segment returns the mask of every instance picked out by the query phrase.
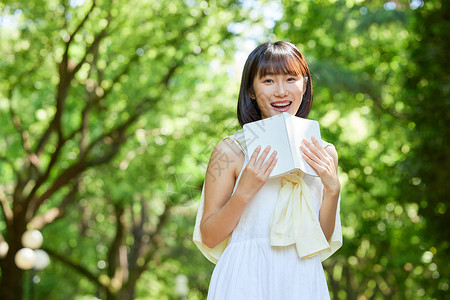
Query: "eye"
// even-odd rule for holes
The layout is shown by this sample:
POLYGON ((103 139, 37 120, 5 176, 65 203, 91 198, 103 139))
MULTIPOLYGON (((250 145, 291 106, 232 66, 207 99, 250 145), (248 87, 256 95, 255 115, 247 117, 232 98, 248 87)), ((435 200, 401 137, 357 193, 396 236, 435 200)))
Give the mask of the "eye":
POLYGON ((293 82, 297 80, 298 79, 294 77, 290 77, 286 80, 289 82, 293 82))
POLYGON ((262 82, 267 83, 273 83, 273 80, 271 79, 266 79, 262 82))

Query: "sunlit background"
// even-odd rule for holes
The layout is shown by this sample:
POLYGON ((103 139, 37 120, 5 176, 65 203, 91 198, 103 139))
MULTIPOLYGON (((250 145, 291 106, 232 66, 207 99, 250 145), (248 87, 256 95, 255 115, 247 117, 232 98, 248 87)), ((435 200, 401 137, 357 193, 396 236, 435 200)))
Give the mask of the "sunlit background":
POLYGON ((342 185, 341 212, 344 246, 324 263, 331 299, 444 299, 449 292, 449 206, 450 135, 450 77, 449 72, 450 30, 449 1, 315 0, 301 1, 215 0, 125 1, 45 0, 41 1, 3 1, 0 5, 0 217, 0 299, 205 299, 213 266, 197 249, 191 240, 197 206, 206 168, 212 149, 221 139, 237 131, 236 105, 242 67, 250 51, 261 42, 283 40, 293 42, 307 58, 314 86, 314 103, 309 118, 320 121, 323 139, 336 145, 339 155, 339 172, 342 185))

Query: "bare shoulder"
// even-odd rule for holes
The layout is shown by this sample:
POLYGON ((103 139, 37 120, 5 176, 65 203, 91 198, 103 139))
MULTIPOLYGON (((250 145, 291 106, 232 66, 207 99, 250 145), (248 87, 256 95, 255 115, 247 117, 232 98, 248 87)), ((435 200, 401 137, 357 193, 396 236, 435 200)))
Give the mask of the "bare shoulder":
POLYGON ((238 176, 244 162, 245 157, 238 145, 233 140, 225 139, 218 143, 212 152, 205 177, 205 203, 202 222, 221 209, 230 198, 238 176))
POLYGON ((228 172, 232 171, 235 175, 240 173, 242 166, 244 162, 245 158, 244 154, 240 148, 232 139, 226 138, 217 144, 212 153, 208 168, 210 172, 216 173, 220 173, 223 171, 228 173, 228 172))
POLYGON ((334 145, 330 144, 331 145, 328 145, 324 148, 326 152, 330 155, 334 162, 336 169, 338 168, 338 154, 334 145))

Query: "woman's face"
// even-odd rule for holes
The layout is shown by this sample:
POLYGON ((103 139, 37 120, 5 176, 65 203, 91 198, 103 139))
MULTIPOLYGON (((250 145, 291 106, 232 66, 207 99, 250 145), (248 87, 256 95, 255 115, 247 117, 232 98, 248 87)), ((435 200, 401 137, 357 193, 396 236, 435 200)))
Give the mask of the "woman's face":
POLYGON ((251 99, 256 99, 259 109, 260 107, 262 119, 274 116, 283 112, 287 112, 293 115, 296 114, 301 104, 306 85, 304 77, 300 76, 295 76, 287 74, 267 75, 260 78, 259 73, 253 80, 254 95, 250 92, 251 99))

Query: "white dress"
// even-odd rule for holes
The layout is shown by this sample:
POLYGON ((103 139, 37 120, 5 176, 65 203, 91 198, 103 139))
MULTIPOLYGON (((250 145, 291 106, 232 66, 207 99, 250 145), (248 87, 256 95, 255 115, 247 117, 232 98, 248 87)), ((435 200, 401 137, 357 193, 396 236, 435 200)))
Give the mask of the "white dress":
MULTIPOLYGON (((208 300, 242 299, 269 300, 298 299, 315 300, 330 299, 326 279, 319 254, 309 258, 299 258, 295 245, 277 247, 270 245, 269 234, 269 223, 277 201, 281 183, 281 177, 269 179, 266 183, 250 202, 245 209, 229 240, 225 241, 225 248, 219 257, 211 278, 208 294, 208 300)), ((321 199, 322 190, 313 186, 322 186, 313 181, 321 180, 316 177, 310 177, 308 184, 316 199, 321 199)), ((200 247, 194 231, 194 242, 211 261, 216 262, 200 247)), ((246 156, 243 170, 249 159, 245 149, 237 142, 246 156)), ((317 202, 314 208, 318 216, 321 203, 317 202)), ((200 216, 202 212, 202 206, 199 212, 200 216)), ((340 218, 338 226, 340 231, 340 218)), ((240 174, 235 187, 240 179, 240 174)))

